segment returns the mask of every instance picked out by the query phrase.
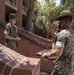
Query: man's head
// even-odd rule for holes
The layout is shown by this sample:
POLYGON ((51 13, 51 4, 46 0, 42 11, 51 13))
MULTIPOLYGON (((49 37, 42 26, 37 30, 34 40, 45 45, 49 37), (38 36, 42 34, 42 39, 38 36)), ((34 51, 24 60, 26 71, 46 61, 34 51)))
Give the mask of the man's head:
POLYGON ((61 28, 62 29, 63 29, 69 26, 70 24, 71 26, 72 18, 71 16, 66 16, 59 19, 59 24, 61 28))
POLYGON ((70 10, 63 10, 60 14, 60 15, 55 19, 59 21, 60 28, 63 29, 70 25, 71 25, 72 19, 72 18, 74 15, 74 14, 72 14, 70 10))
POLYGON ((9 18, 10 22, 14 25, 16 24, 17 18, 16 14, 12 13, 10 13, 9 18))

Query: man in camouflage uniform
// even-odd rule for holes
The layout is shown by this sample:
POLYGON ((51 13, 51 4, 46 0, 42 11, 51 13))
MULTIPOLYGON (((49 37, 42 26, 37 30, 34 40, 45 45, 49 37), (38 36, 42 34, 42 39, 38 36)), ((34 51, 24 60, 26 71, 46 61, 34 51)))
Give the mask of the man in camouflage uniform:
POLYGON ((6 46, 16 51, 18 50, 17 47, 17 41, 21 39, 18 37, 17 36, 17 27, 15 26, 17 18, 15 14, 11 13, 9 16, 9 23, 5 26, 4 35, 5 33, 6 43, 5 42, 6 46))
POLYGON ((61 30, 58 34, 57 40, 55 46, 55 50, 51 50, 50 53, 46 54, 45 54, 41 57, 48 56, 49 56, 50 59, 52 57, 53 59, 53 56, 57 57, 55 61, 54 60, 54 65, 53 70, 51 75, 74 75, 74 31, 71 27, 72 18, 74 14, 72 14, 70 10, 63 10, 60 15, 61 16, 59 16, 55 19, 58 20, 61 28, 61 30))

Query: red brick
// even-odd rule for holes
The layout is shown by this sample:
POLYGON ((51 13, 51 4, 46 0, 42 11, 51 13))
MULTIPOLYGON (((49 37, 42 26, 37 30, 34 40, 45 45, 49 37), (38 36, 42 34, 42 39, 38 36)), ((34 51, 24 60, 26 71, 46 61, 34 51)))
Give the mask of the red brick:
POLYGON ((5 0, 0 0, 0 20, 5 20, 5 0))

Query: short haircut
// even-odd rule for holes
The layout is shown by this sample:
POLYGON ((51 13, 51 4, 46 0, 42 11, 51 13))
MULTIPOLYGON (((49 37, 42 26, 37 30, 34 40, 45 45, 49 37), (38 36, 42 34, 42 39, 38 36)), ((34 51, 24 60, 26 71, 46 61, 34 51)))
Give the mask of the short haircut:
POLYGON ((17 15, 13 13, 10 13, 9 18, 10 19, 17 19, 17 15))

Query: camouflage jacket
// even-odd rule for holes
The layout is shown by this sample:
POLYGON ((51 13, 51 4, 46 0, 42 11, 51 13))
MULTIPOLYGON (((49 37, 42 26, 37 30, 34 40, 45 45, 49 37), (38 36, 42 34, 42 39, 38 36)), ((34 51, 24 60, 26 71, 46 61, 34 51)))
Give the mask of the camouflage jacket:
POLYGON ((62 55, 54 61, 54 66, 53 70, 52 75, 74 75, 74 31, 70 28, 72 27, 69 27, 65 29, 60 32, 59 33, 57 39, 57 41, 64 42, 65 44, 65 45, 62 55))
MULTIPOLYGON (((9 22, 5 27, 4 34, 7 34, 12 37, 15 38, 17 37, 17 27, 15 25, 11 25, 9 22)), ((7 47, 8 47, 14 50, 17 50, 17 41, 13 40, 6 39, 6 43, 7 47)))

